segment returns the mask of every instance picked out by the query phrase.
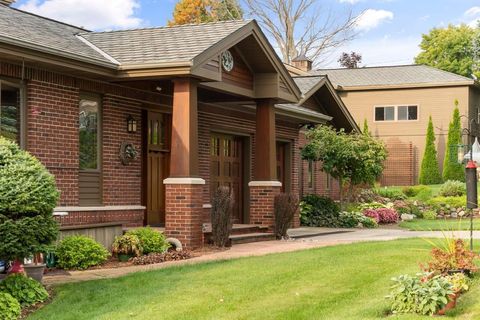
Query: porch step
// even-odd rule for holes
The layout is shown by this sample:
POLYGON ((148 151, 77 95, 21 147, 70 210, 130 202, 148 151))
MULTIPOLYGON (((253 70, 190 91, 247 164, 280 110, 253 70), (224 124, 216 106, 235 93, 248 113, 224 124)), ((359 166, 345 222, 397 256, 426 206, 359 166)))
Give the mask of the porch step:
POLYGON ((255 242, 264 241, 275 240, 275 238, 274 234, 270 233, 260 232, 256 232, 254 233, 248 233, 244 234, 232 235, 230 236, 231 244, 233 245, 238 244, 255 242))
MULTIPOLYGON (((268 230, 268 228, 262 226, 250 224, 234 224, 231 231, 230 235, 237 235, 255 233, 266 233, 268 230)), ((205 237, 208 238, 211 236, 211 224, 207 224, 204 233, 205 237)))

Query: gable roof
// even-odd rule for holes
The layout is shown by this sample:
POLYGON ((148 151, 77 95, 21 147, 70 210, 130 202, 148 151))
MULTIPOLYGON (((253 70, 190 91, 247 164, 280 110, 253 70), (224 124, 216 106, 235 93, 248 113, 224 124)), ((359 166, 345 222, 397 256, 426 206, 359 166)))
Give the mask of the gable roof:
POLYGON ((475 83, 472 79, 425 65, 403 65, 401 66, 371 67, 349 69, 345 68, 337 69, 321 69, 310 72, 311 74, 318 75, 326 75, 339 90, 346 89, 362 88, 366 89, 370 88, 399 87, 415 87, 455 85, 472 85, 475 83))
POLYGON ((177 26, 126 30, 106 32, 95 32, 81 33, 79 36, 85 39, 92 44, 117 60, 121 65, 131 64, 154 63, 159 64, 173 62, 177 63, 182 62, 190 62, 197 56, 212 46, 239 29, 250 23, 250 21, 240 20, 199 24, 190 24, 177 26))
POLYGON ((56 21, 19 10, 6 6, 0 5, 0 42, 23 47, 39 51, 76 59, 88 60, 91 63, 114 67, 114 64, 94 49, 76 38, 75 35, 86 30, 56 21))

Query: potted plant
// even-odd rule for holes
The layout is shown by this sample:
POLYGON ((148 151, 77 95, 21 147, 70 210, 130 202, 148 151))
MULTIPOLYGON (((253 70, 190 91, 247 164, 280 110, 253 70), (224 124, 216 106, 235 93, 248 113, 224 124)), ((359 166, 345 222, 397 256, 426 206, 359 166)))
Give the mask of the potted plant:
POLYGON ((136 235, 126 234, 125 235, 116 237, 114 242, 112 246, 112 252, 117 256, 119 261, 124 262, 128 261, 132 257, 141 255, 143 251, 139 238, 136 235))
POLYGON ((23 265, 26 275, 38 281, 38 282, 42 282, 43 277, 45 268, 46 268, 46 264, 44 262, 44 258, 43 253, 37 253, 32 256, 34 257, 33 258, 32 263, 25 264, 23 265))

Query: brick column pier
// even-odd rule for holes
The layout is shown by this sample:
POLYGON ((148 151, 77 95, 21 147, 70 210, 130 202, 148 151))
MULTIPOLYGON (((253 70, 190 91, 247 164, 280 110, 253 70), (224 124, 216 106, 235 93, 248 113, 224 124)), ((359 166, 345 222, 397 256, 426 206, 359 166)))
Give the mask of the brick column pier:
POLYGON ((267 227, 269 231, 273 232, 275 223, 274 210, 274 197, 281 192, 281 183, 277 181, 249 181, 250 195, 250 223, 267 227))
POLYGON ((202 194, 205 181, 200 178, 169 178, 164 180, 166 191, 166 205, 165 228, 165 232, 167 236, 177 238, 186 248, 191 249, 200 248, 203 244, 202 217, 202 194))

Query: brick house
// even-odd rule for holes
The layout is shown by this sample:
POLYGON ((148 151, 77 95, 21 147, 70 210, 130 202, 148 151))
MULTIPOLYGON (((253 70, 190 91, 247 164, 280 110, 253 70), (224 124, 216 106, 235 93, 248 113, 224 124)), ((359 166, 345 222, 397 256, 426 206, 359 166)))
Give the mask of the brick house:
POLYGON ((301 128, 308 124, 327 123, 350 130, 358 128, 326 77, 304 80, 292 79, 255 21, 235 21, 205 24, 105 32, 92 32, 8 7, 0 4, 0 134, 13 139, 39 159, 56 178, 61 197, 56 210, 56 217, 64 229, 97 227, 113 222, 124 227, 145 225, 164 226, 166 234, 178 238, 188 247, 199 247, 202 242, 202 224, 209 221, 211 195, 219 185, 229 186, 235 194, 234 223, 256 225, 271 231, 273 223, 273 197, 280 192, 301 193, 315 192, 324 182, 314 182, 315 169, 300 160, 300 149, 303 142, 301 128))

